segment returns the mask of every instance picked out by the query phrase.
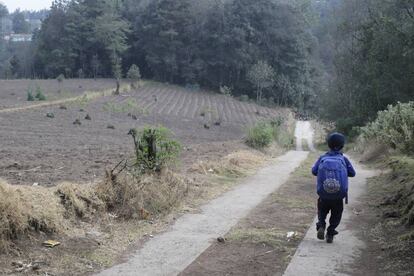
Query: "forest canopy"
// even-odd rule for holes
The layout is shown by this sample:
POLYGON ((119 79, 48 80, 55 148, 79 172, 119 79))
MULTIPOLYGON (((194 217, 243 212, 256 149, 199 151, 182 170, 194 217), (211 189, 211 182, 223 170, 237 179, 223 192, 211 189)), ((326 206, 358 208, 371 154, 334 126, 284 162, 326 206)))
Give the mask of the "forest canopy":
POLYGON ((42 28, 35 36, 33 76, 43 78, 54 78, 63 73, 67 78, 83 76, 88 77, 112 77, 114 64, 121 62, 123 73, 127 72, 131 65, 137 64, 144 78, 151 78, 159 81, 218 90, 222 87, 228 87, 235 96, 245 94, 255 98, 257 84, 248 79, 249 72, 259 64, 267 64, 273 73, 261 86, 264 100, 269 99, 276 104, 297 106, 302 109, 310 106, 319 89, 319 73, 316 62, 317 42, 307 21, 305 14, 301 12, 300 6, 271 0, 207 1, 202 5, 192 0, 168 0, 146 1, 126 0, 122 1, 106 0, 94 0, 75 1, 55 0, 49 15, 43 22, 42 28))

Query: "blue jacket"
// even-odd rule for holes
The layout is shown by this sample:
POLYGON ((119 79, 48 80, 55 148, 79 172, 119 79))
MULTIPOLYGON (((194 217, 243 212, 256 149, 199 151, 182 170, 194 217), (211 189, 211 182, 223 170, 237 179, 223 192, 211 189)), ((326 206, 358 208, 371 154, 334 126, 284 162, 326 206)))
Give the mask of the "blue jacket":
MULTIPOLYGON (((343 155, 340 151, 330 151, 321 156, 319 158, 312 168, 312 173, 315 177, 316 176, 318 175, 318 171, 321 159, 326 156, 343 155)), ((344 156, 344 159, 347 167, 348 177, 353 177, 357 174, 356 173, 351 163, 348 159, 348 158, 344 156)))

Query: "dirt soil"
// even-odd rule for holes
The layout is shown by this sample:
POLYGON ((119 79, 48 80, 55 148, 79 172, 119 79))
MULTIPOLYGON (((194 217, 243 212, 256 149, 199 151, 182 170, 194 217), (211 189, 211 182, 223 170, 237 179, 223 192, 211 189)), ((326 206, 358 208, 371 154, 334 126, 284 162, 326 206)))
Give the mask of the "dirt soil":
POLYGON ((362 211, 362 215, 355 217, 355 224, 358 228, 359 237, 366 242, 366 247, 353 267, 352 275, 367 275, 371 276, 382 275, 392 276, 407 275, 414 275, 414 240, 407 240, 400 238, 407 234, 412 233, 413 230, 401 224, 401 220, 396 216, 383 204, 385 199, 392 193, 387 193, 390 189, 387 184, 392 183, 393 179, 391 174, 386 174, 370 179, 368 183, 368 192, 363 198, 361 206, 357 208, 362 211))
MULTIPOLYGON (((214 156, 219 157, 225 155, 227 151, 242 145, 241 141, 246 127, 256 121, 281 116, 288 117, 289 112, 283 109, 277 110, 238 101, 231 98, 206 92, 194 92, 178 87, 148 82, 136 91, 118 96, 108 96, 90 100, 82 100, 67 104, 63 110, 60 106, 50 106, 16 112, 0 113, 0 177, 12 184, 27 185, 38 183, 42 186, 52 186, 62 181, 90 183, 102 178, 105 167, 109 167, 130 156, 133 149, 132 138, 127 135, 129 130, 147 125, 163 125, 171 129, 175 137, 184 145, 183 158, 183 167, 205 157, 214 156), (53 113, 54 118, 45 117, 47 113, 53 113), (78 119, 81 125, 73 124, 78 119), (85 120, 88 113, 91 120, 85 120)), ((57 80, 50 80, 52 86, 57 86, 57 80)), ((1 91, 1 96, 13 93, 1 91)), ((104 81, 100 86, 107 86, 104 81)), ((70 83, 66 79, 63 84, 70 83)))
POLYGON ((225 236, 225 242, 218 242, 212 245, 203 253, 184 271, 179 275, 282 275, 298 245, 304 236, 316 213, 314 179, 310 176, 309 169, 316 157, 314 153, 307 160, 277 192, 273 193, 225 236), (292 238, 287 238, 287 232, 294 232, 292 238))

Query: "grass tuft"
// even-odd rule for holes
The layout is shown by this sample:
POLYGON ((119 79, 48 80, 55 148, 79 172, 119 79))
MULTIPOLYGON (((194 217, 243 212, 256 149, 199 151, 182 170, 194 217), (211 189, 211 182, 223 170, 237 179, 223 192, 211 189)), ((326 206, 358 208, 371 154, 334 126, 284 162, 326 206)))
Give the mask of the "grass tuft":
POLYGON ((176 206, 187 193, 189 184, 187 180, 168 170, 158 174, 148 174, 137 177, 129 173, 124 173, 115 176, 108 170, 106 174, 105 180, 98 184, 96 190, 97 195, 106 205, 108 211, 114 212, 119 216, 128 219, 132 218, 139 219, 144 219, 148 212, 153 215, 157 215, 169 211, 172 207, 176 206))

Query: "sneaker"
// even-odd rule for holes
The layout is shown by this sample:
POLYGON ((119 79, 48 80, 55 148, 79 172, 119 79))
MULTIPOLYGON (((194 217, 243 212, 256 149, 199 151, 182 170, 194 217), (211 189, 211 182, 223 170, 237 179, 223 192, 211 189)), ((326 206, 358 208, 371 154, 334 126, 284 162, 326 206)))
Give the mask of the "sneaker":
POLYGON ((317 231, 317 238, 320 240, 324 240, 325 238, 325 227, 319 227, 317 231))
POLYGON ((327 234, 326 238, 326 242, 329 243, 333 243, 333 241, 334 235, 328 234, 327 234))

